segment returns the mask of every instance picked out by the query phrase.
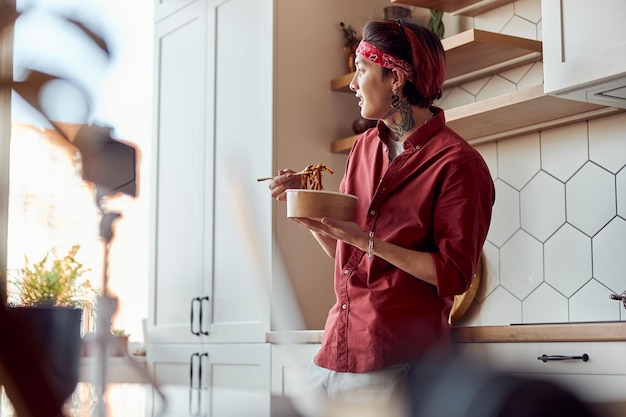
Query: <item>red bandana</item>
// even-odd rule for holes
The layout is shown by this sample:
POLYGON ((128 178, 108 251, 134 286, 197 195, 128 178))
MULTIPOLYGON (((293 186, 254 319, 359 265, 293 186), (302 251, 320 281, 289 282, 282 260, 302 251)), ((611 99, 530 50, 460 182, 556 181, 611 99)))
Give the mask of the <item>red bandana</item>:
POLYGON ((379 48, 370 44, 364 40, 361 40, 356 50, 356 54, 362 56, 375 63, 389 69, 396 69, 403 73, 409 81, 415 82, 414 71, 411 65, 407 62, 385 52, 379 48))

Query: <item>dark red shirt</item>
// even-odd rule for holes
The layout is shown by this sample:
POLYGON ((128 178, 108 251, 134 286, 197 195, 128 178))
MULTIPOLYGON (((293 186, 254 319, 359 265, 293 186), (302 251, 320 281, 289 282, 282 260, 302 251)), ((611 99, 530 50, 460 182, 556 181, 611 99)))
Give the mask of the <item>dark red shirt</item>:
POLYGON ((488 231, 495 194, 494 186, 488 168, 480 154, 462 138, 446 126, 443 110, 433 107, 434 117, 410 136, 404 143, 404 151, 389 163, 387 143, 387 128, 382 122, 359 137, 350 152, 340 190, 359 197, 354 220, 366 231, 373 231, 376 238, 410 249, 432 253, 436 269, 437 285, 433 286, 410 275, 376 256, 369 260, 366 253, 342 241, 337 244, 334 278, 336 301, 327 318, 321 349, 315 359, 316 365, 342 372, 367 372, 396 364, 418 360, 429 348, 441 342, 448 343, 450 338, 449 314, 455 295, 468 290, 488 231))

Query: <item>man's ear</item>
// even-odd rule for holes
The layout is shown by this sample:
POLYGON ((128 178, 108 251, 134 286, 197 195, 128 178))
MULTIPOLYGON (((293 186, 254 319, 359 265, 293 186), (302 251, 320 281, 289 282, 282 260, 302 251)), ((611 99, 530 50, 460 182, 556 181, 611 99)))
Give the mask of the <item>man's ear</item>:
POLYGON ((406 81, 406 77, 405 74, 400 71, 396 69, 392 69, 392 88, 393 90, 402 91, 402 87, 403 87, 406 81))

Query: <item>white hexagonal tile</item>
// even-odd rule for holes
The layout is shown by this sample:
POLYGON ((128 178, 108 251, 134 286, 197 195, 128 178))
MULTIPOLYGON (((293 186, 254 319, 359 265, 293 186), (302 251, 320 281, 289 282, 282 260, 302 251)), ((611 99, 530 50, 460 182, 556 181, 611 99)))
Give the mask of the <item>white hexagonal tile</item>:
POLYGON ((626 218, 626 168, 620 171, 616 176, 617 204, 617 214, 623 217, 626 218))
POLYGON ((482 90, 489 80, 490 77, 486 77, 475 80, 461 84, 459 87, 468 93, 474 96, 474 97, 478 95, 481 89, 482 90))
POLYGON ((537 24, 541 21, 542 16, 541 11, 541 0, 518 0, 514 2, 514 11, 515 15, 534 23, 537 24))
POLYGON ((521 223, 521 227, 530 234, 539 240, 543 242, 559 228, 565 221, 565 187, 563 183, 541 171, 520 191, 521 223))
POLYGON ((521 301, 516 298, 502 287, 498 287, 487 299, 481 306, 480 315, 480 324, 484 326, 497 325, 507 325, 513 323, 521 323, 521 301))
POLYGON ((538 35, 537 40, 542 41, 543 39, 543 30, 542 19, 539 20, 537 27, 537 33, 538 35))
POLYGON ((497 146, 495 142, 485 144, 477 145, 476 144, 475 148, 481 155, 485 161, 489 169, 492 179, 495 179, 497 176, 497 146))
POLYGON ((475 299, 481 302, 485 300, 489 294, 490 294, 496 289, 499 284, 499 249, 489 242, 486 242, 483 248, 483 270, 482 279, 475 296, 475 299))
POLYGON ((604 321, 615 321, 620 319, 620 308, 623 308, 621 304, 609 298, 610 290, 603 286, 595 280, 591 280, 578 292, 571 297, 569 303, 569 313, 570 321, 575 322, 604 321))
POLYGON ((593 238, 593 276, 601 283, 617 293, 621 293, 626 290, 626 220, 616 217, 593 238))
POLYGON ((593 163, 586 163, 566 184, 566 205, 567 221, 590 236, 594 235, 616 215, 615 186, 615 176, 593 163))
POLYGON ((626 143, 624 131, 626 130, 626 114, 620 114, 613 116, 589 121, 589 151, 590 159, 607 169, 613 173, 617 173, 620 169, 626 165, 626 143))
POLYGON ((527 73, 533 66, 533 64, 529 64, 525 65, 522 65, 506 71, 500 72, 499 75, 517 85, 519 82, 527 73))
POLYGON ((508 241, 506 242, 500 250, 500 283, 504 287, 521 300, 522 300, 544 281, 543 272, 543 251, 542 244, 525 232, 520 230, 508 241))
POLYGON ((520 90, 542 84, 544 79, 543 74, 543 62, 537 62, 532 65, 529 71, 527 71, 523 77, 517 84, 517 89, 520 90))
POLYGON ((491 77, 485 85, 479 92, 476 96, 476 100, 478 101, 502 95, 508 93, 515 92, 517 88, 516 84, 498 75, 494 75, 496 76, 491 77))
POLYGON ((501 33, 513 36, 530 39, 537 39, 537 25, 518 16, 513 16, 513 18, 509 20, 502 30, 501 33))
POLYGON ((561 293, 568 297, 577 291, 587 282, 592 278, 591 238, 590 238, 567 223, 553 235, 544 245, 544 255, 545 281, 561 293))
POLYGON ((522 302, 522 317, 523 323, 565 322, 568 322, 568 300, 561 294, 544 282, 522 302))
POLYGON ((521 190, 531 178, 539 172, 540 168, 540 147, 539 134, 534 134, 525 135, 504 141, 498 142, 498 177, 518 190, 521 190))
POLYGON ((455 87, 444 97, 441 98, 436 104, 440 107, 444 109, 448 109, 472 103, 474 103, 476 100, 475 96, 460 88, 455 87))
POLYGON ((588 161, 587 123, 578 123, 557 129, 553 129, 547 130, 541 133, 541 159, 542 169, 551 174, 562 181, 566 181, 588 161))
POLYGON ((492 217, 487 239, 496 246, 499 247, 517 231, 520 227, 519 192, 514 189, 500 180, 494 181, 496 198, 492 212, 492 217))
POLYGON ((514 15, 514 10, 513 3, 511 3, 481 14, 473 18, 474 24, 474 28, 482 30, 500 33, 506 24, 514 15))

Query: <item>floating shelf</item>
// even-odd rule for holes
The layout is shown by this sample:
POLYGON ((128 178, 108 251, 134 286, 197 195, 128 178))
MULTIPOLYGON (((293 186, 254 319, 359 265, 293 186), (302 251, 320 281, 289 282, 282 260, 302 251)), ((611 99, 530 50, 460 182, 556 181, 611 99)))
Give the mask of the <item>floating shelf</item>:
POLYGON ((391 0, 392 3, 401 4, 435 10, 439 10, 453 14, 468 16, 476 16, 509 3, 511 3, 515 0, 391 0))
MULTIPOLYGON (((447 68, 444 88, 448 88, 509 69, 517 66, 542 60, 542 43, 539 41, 480 30, 472 29, 449 37, 442 40, 442 44, 446 53, 447 68)), ((331 81, 331 89, 335 91, 350 92, 348 85, 355 73, 350 73, 341 76, 331 81)))
MULTIPOLYGON (((547 129, 601 117, 620 112, 626 111, 623 109, 582 102, 546 95, 541 84, 526 89, 446 110, 446 124, 473 145, 485 143, 529 133, 537 132, 547 129)), ((335 153, 347 153, 351 148, 358 135, 331 142, 331 151, 335 153)))

